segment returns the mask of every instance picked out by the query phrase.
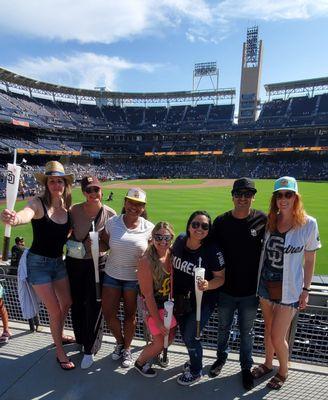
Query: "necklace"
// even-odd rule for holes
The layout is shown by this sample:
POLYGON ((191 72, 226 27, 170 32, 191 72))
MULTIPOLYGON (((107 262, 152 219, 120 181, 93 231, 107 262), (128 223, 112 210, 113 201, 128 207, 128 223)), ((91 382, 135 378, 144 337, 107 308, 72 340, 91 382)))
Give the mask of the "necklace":
POLYGON ((94 220, 98 214, 98 213, 101 208, 101 207, 98 208, 94 210, 95 209, 90 209, 87 205, 87 203, 84 203, 83 206, 84 212, 86 215, 89 221, 90 222, 94 221, 94 220))

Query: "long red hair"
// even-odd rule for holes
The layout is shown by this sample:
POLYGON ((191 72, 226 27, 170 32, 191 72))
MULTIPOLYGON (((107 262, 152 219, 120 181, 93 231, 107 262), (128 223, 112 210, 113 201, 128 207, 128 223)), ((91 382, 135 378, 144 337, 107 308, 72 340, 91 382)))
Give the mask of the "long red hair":
MULTIPOLYGON (((299 193, 295 193, 295 199, 293 207, 293 228, 300 227, 306 223, 307 214, 304 208, 301 196, 299 193)), ((270 205, 268 215, 267 229, 271 232, 277 231, 277 223, 279 212, 277 205, 277 199, 274 192, 270 201, 270 205)))

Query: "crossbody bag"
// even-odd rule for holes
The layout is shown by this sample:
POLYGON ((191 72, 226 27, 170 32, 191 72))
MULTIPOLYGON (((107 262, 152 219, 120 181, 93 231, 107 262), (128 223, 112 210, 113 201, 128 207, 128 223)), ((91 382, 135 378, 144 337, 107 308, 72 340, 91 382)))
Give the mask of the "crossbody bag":
MULTIPOLYGON (((86 235, 82 241, 77 241, 73 239, 71 239, 67 240, 66 244, 67 252, 67 256, 77 259, 82 259, 85 257, 86 253, 85 247, 84 245, 84 241, 88 238, 90 230, 92 229, 92 222, 86 235)), ((101 215, 103 208, 104 207, 101 207, 94 221, 95 226, 96 225, 101 215)))

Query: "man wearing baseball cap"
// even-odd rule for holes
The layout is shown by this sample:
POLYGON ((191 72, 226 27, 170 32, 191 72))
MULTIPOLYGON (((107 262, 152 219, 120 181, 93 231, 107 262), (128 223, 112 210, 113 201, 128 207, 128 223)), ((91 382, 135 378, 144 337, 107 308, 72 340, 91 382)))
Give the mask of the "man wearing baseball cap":
POLYGON ((11 252, 11 267, 8 272, 9 272, 9 274, 17 275, 17 272, 19 261, 25 249, 25 245, 24 238, 22 237, 16 237, 15 240, 15 245, 12 247, 11 252))
POLYGON ((213 224, 212 235, 213 240, 222 248, 226 260, 225 281, 224 285, 220 288, 218 300, 218 336, 217 359, 211 367, 209 373, 210 377, 218 376, 227 359, 228 353, 228 342, 235 311, 238 310, 238 322, 240 333, 240 362, 242 373, 242 382, 245 389, 250 391, 254 386, 253 376, 250 371, 253 363, 252 357, 253 341, 253 325, 258 306, 258 300, 256 296, 257 278, 261 249, 267 218, 263 212, 251 208, 256 192, 255 183, 251 178, 244 177, 235 180, 231 193, 234 208, 216 218, 213 224))

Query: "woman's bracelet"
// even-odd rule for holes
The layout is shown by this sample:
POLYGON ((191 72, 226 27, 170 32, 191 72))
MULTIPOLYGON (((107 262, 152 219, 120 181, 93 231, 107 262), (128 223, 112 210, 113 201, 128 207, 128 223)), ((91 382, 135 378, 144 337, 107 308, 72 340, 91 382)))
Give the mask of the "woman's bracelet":
POLYGON ((310 291, 310 289, 305 287, 303 287, 303 291, 311 292, 310 291))

